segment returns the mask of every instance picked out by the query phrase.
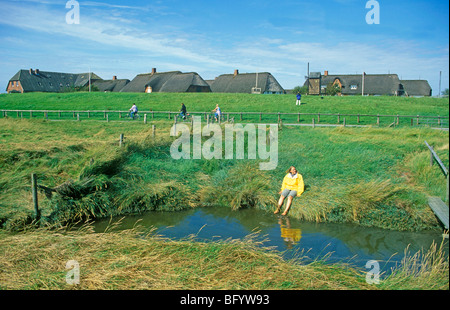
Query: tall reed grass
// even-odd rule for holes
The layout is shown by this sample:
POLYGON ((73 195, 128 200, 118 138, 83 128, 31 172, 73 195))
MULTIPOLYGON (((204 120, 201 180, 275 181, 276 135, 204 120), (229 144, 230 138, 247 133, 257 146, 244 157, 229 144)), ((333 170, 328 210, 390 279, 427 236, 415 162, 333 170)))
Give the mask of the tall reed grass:
POLYGON ((68 123, 1 119, 0 123, 7 134, 5 147, 0 152, 2 174, 0 176, 0 223, 7 229, 21 228, 31 221, 33 212, 30 188, 30 173, 38 173, 40 184, 57 190, 50 199, 41 191, 39 197, 44 222, 50 223, 74 221, 153 210, 175 211, 184 208, 212 205, 237 209, 252 207, 274 212, 285 169, 294 164, 305 179, 306 189, 302 196, 294 200, 289 216, 311 221, 348 222, 399 230, 439 229, 439 224, 426 202, 428 195, 437 193, 435 186, 441 176, 437 166, 429 167, 424 140, 434 145, 443 158, 444 163, 448 164, 448 133, 422 129, 334 128, 336 129, 285 127, 279 134, 279 166, 273 171, 259 171, 257 161, 245 160, 175 160, 171 158, 169 149, 174 138, 167 134, 171 124, 166 122, 158 123, 157 137, 153 138, 150 127, 134 123, 68 123), (118 135, 126 131, 125 147, 119 148, 118 135))

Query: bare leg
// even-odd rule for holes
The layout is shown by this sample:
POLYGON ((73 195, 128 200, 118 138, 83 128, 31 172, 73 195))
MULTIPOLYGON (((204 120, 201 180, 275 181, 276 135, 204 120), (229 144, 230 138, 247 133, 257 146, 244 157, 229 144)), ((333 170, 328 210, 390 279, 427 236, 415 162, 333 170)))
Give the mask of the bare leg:
POLYGON ((273 213, 275 214, 279 213, 280 210, 284 202, 285 197, 284 196, 280 196, 279 203, 278 201, 278 206, 275 212, 273 213))
POLYGON ((291 206, 293 199, 293 197, 292 196, 288 196, 288 200, 287 202, 285 211, 281 214, 284 216, 287 215, 288 212, 291 206))

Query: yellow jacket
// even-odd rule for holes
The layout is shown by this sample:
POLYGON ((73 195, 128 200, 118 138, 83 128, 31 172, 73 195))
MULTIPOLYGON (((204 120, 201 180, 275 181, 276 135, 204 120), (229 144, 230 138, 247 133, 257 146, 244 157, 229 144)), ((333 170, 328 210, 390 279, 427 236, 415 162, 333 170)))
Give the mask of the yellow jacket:
POLYGON ((293 190, 297 191, 297 197, 299 197, 304 191, 304 183, 302 175, 298 173, 294 176, 294 179, 289 173, 284 177, 281 189, 282 192, 285 189, 293 190))

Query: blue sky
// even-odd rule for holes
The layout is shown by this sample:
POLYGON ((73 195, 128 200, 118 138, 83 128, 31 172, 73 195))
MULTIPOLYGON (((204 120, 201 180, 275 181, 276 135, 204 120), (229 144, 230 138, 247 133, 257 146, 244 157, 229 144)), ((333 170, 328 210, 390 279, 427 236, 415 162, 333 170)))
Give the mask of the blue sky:
POLYGON ((137 74, 148 72, 155 66, 159 72, 178 70, 185 72, 197 72, 205 79, 213 79, 220 74, 231 73, 237 68, 241 72, 271 72, 285 89, 304 84, 308 61, 312 72, 328 70, 331 74, 349 74, 366 72, 370 74, 395 73, 402 79, 427 79, 436 95, 439 87, 439 72, 442 71, 442 90, 449 87, 449 2, 441 0, 423 1, 406 1, 378 0, 380 7, 380 24, 366 24, 366 0, 337 0, 315 1, 280 0, 276 1, 260 0, 186 0, 136 1, 114 0, 80 1, 80 24, 66 24, 66 0, 46 0, 8 1, 0 0, 0 92, 5 92, 8 80, 20 69, 38 68, 43 71, 82 73, 91 70, 105 79, 111 79, 113 75, 132 80, 137 74))

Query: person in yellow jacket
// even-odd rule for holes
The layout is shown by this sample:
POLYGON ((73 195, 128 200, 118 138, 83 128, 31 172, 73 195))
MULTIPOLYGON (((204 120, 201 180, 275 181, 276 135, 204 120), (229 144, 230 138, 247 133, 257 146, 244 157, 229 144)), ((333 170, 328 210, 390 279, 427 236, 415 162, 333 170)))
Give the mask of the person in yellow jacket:
POLYGON ((278 214, 282 206, 286 197, 288 197, 288 202, 287 200, 286 208, 282 215, 287 215, 292 203, 294 197, 299 197, 304 191, 304 183, 302 175, 298 173, 298 172, 294 166, 291 166, 286 173, 287 173, 283 180, 281 191, 278 193, 281 194, 276 211, 275 210, 274 214, 278 214))

